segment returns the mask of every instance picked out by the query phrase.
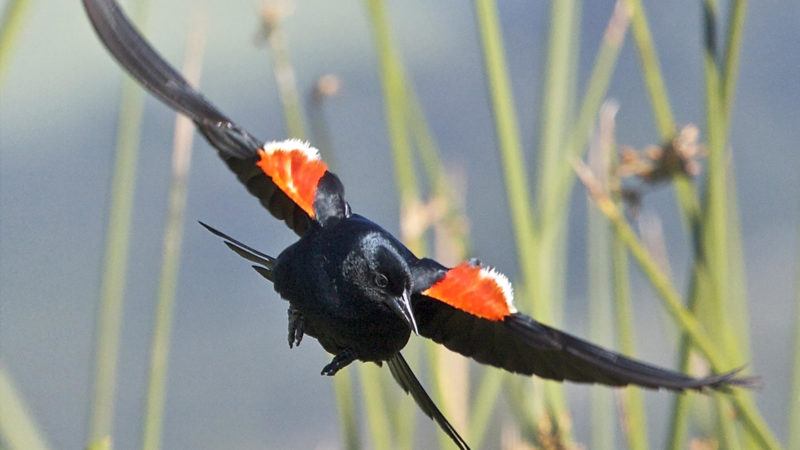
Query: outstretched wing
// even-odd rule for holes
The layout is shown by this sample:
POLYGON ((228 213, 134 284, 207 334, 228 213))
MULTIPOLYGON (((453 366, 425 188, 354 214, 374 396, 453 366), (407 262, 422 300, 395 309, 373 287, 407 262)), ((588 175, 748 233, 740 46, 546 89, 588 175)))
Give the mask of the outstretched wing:
POLYGON ((426 392, 401 354, 399 352, 387 361, 391 374, 405 392, 411 394, 415 401, 423 412, 434 420, 461 450, 469 450, 469 446, 466 442, 449 422, 426 392))
POLYGON ((154 50, 129 21, 116 2, 112 0, 82 0, 91 22, 102 42, 118 62, 151 93, 167 105, 191 118, 208 142, 217 149, 219 155, 247 189, 277 218, 283 221, 300 236, 315 222, 322 224, 349 214, 349 208, 343 200, 343 188, 337 177, 328 171, 315 149, 300 141, 289 140, 265 145, 224 115, 198 92, 154 50))
POLYGON ((584 383, 598 383, 613 386, 623 386, 631 384, 654 389, 663 388, 677 391, 710 389, 725 390, 734 385, 746 386, 752 384, 753 379, 736 377, 737 371, 701 378, 696 378, 634 360, 543 324, 517 311, 514 306, 511 285, 503 275, 472 261, 448 270, 439 280, 413 298, 413 308, 420 334, 444 345, 449 349, 480 362, 502 368, 512 372, 560 381, 566 380, 584 383))

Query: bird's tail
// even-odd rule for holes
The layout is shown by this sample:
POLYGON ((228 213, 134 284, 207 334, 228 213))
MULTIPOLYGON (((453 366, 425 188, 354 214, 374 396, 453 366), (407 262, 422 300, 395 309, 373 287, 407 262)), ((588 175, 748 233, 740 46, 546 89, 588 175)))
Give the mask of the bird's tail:
POLYGON ((426 392, 399 351, 387 361, 391 374, 405 392, 411 394, 415 401, 424 413, 433 419, 461 450, 469 450, 469 446, 466 442, 449 422, 426 392))
POLYGON ((200 224, 213 234, 223 239, 225 244, 232 250, 240 256, 255 264, 252 266, 255 271, 270 281, 274 281, 272 275, 275 262, 275 258, 265 254, 212 227, 206 224, 201 221, 200 224))

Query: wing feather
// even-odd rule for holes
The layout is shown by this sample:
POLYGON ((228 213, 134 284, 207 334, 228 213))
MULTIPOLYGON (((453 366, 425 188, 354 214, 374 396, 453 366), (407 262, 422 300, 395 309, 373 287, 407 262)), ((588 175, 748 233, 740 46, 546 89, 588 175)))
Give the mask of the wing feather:
MULTIPOLYGON (((261 203, 273 216, 283 221, 301 237, 314 220, 278 186, 273 179, 256 165, 263 142, 232 121, 186 81, 177 70, 164 60, 144 38, 129 20, 116 2, 112 0, 82 0, 91 22, 102 42, 118 62, 153 95, 173 109, 182 113, 193 120, 201 133, 211 145, 217 149, 219 155, 251 194, 258 198, 261 203)), ((314 202, 313 198, 307 200, 314 202)))
POLYGON ((414 297, 413 306, 420 334, 444 345, 449 349, 482 363, 492 365, 512 372, 561 381, 566 380, 582 383, 599 383, 612 386, 623 386, 631 384, 654 389, 662 388, 676 391, 712 389, 726 391, 732 386, 748 386, 754 382, 754 378, 738 377, 738 370, 702 378, 694 378, 678 372, 661 368, 629 358, 543 324, 521 313, 511 314, 499 321, 486 319, 472 315, 433 298, 419 294, 414 297))

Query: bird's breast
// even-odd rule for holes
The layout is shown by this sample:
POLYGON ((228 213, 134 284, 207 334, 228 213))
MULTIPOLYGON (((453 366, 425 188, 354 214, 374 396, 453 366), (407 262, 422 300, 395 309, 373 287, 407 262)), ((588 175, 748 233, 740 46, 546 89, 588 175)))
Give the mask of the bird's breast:
POLYGON ((281 253, 277 259, 274 271, 274 286, 276 291, 302 315, 305 333, 317 339, 328 352, 337 354, 345 350, 353 351, 361 361, 382 361, 392 356, 405 346, 410 336, 410 329, 407 323, 387 306, 363 296, 341 276, 341 259, 337 248, 326 252, 332 243, 308 241, 304 238, 281 253))

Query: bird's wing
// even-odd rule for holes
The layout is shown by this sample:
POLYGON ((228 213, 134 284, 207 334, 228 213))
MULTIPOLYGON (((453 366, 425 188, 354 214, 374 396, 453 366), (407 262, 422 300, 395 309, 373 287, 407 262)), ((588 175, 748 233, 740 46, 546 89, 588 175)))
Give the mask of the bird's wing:
POLYGON ((426 392, 399 351, 387 361, 391 374, 404 391, 410 394, 423 412, 435 421, 460 449, 465 450, 470 450, 468 445, 446 418, 426 392))
POLYGON ((449 349, 480 362, 502 368, 512 372, 561 381, 565 380, 587 383, 599 383, 613 386, 636 385, 649 388, 662 388, 679 391, 688 389, 699 390, 707 389, 725 390, 734 385, 750 385, 754 379, 736 377, 737 371, 701 378, 696 378, 634 360, 543 324, 517 311, 514 306, 511 285, 503 275, 472 261, 450 269, 431 286, 415 295, 412 306, 420 334, 444 345, 449 349))
POLYGON ((275 217, 283 221, 299 235, 303 235, 314 221, 324 224, 327 220, 349 214, 349 209, 343 199, 343 188, 337 177, 328 170, 315 148, 296 139, 264 144, 223 114, 195 89, 153 49, 131 23, 114 0, 83 0, 84 7, 100 39, 114 57, 133 77, 162 102, 192 119, 200 131, 242 183, 275 217))

